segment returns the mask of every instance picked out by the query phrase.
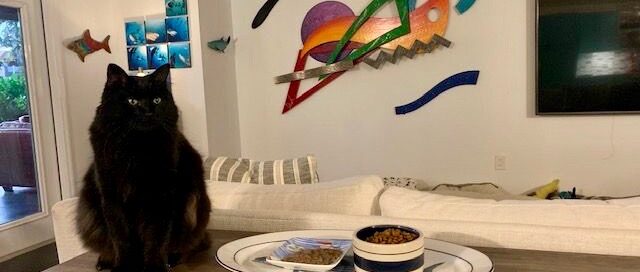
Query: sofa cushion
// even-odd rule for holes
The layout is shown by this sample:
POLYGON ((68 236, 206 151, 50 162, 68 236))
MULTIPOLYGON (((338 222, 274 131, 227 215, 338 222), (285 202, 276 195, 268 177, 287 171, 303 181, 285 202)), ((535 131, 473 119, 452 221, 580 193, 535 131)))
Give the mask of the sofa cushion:
POLYGON ((483 183, 450 184, 441 184, 436 186, 431 190, 426 190, 432 193, 442 195, 455 196, 468 198, 501 200, 540 200, 537 198, 521 195, 515 195, 511 194, 493 183, 485 182, 483 183))
POLYGON ((218 157, 210 163, 207 161, 205 165, 210 165, 209 176, 209 180, 213 181, 228 182, 232 182, 249 183, 249 174, 251 163, 249 159, 239 159, 224 157, 218 157))
POLYGON ((210 159, 205 160, 206 176, 211 181, 261 184, 266 185, 301 184, 311 184, 319 182, 317 171, 317 162, 315 156, 310 156, 292 159, 265 161, 259 161, 241 158, 218 157, 214 160, 210 159))
POLYGON ((270 232, 313 229, 328 229, 355 230, 369 225, 394 224, 411 226, 421 230, 426 237, 450 242, 468 246, 504 248, 595 254, 632 256, 640 256, 640 230, 617 230, 583 227, 573 228, 550 226, 540 226, 517 224, 504 224, 488 222, 474 222, 401 218, 396 218, 376 216, 343 215, 328 213, 321 213, 269 210, 213 210, 209 227, 213 229, 258 232, 270 232))
POLYGON ((296 184, 310 184, 317 183, 319 180, 317 172, 317 165, 316 158, 310 155, 309 156, 293 159, 266 161, 251 161, 251 168, 249 177, 250 183, 258 184, 271 185, 296 184))
POLYGON ((617 229, 640 230, 640 204, 629 204, 618 202, 587 200, 558 200, 548 201, 526 200, 513 200, 497 201, 489 199, 473 199, 460 197, 440 195, 427 192, 422 192, 392 187, 385 191, 380 198, 381 212, 383 216, 402 218, 411 218, 468 222, 484 222, 565 227, 579 227, 617 229))
POLYGON ((378 197, 384 186, 381 179, 376 176, 358 176, 331 182, 324 182, 315 184, 295 185, 267 186, 262 185, 220 182, 209 182, 208 187, 213 209, 229 209, 252 210, 258 209, 319 212, 355 215, 365 215, 378 214, 378 197))
POLYGON ((480 183, 476 183, 454 184, 448 184, 446 183, 440 184, 431 189, 432 192, 439 191, 459 191, 480 193, 489 194, 509 194, 505 190, 494 184, 489 182, 484 182, 480 183))

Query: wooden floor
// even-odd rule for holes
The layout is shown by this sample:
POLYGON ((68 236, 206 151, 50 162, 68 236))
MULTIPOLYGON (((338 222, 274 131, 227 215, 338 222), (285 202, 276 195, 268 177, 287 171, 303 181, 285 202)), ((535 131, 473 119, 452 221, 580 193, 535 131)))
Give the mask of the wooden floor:
POLYGON ((39 199, 37 189, 28 187, 13 187, 15 192, 6 192, 2 189, 0 189, 0 225, 22 218, 40 211, 39 199))

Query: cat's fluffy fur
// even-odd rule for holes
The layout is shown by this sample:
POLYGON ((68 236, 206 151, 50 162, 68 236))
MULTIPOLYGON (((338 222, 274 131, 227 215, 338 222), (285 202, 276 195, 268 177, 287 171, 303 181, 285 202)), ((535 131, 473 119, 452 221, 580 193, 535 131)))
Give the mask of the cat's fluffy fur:
POLYGON ((101 102, 97 109, 95 118, 90 128, 90 137, 94 155, 94 161, 86 173, 78 207, 77 227, 85 246, 100 254, 96 268, 117 271, 168 271, 167 265, 173 265, 190 254, 209 247, 209 240, 206 231, 210 210, 210 203, 203 178, 202 158, 178 130, 178 110, 173 100, 168 83, 169 66, 165 65, 146 77, 130 77, 117 65, 111 64, 108 68, 108 75, 101 102))

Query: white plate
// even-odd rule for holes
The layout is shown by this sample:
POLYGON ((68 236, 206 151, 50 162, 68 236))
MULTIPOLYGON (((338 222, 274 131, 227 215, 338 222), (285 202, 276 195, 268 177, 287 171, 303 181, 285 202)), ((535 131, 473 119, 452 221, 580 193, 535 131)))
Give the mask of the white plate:
MULTIPOLYGON (((341 230, 308 230, 304 231, 295 231, 272 233, 254 236, 241 239, 223 245, 217 252, 216 257, 216 261, 225 268, 230 271, 239 272, 279 272, 292 271, 286 269, 280 268, 267 264, 253 262, 254 259, 261 257, 268 256, 285 241, 294 237, 307 237, 341 239, 351 239, 353 232, 341 230)), ((473 249, 442 241, 430 239, 425 239, 425 268, 439 263, 443 263, 431 271, 434 272, 493 272, 493 263, 488 257, 480 252, 473 249)))

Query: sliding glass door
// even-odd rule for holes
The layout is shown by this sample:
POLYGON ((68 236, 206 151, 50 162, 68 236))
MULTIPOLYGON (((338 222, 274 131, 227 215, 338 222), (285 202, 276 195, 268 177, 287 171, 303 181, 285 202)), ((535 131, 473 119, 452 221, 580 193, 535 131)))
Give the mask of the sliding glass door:
POLYGON ((60 184, 58 170, 51 98, 49 85, 40 0, 0 0, 0 187, 0 261, 19 253, 25 249, 49 242, 54 238, 49 212, 52 204, 60 200, 60 184))

